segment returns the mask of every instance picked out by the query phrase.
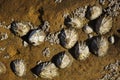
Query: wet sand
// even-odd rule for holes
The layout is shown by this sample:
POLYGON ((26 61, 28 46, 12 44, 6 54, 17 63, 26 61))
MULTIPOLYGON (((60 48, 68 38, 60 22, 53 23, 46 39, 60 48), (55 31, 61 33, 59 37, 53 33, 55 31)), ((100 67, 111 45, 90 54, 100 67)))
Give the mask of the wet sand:
MULTIPOLYGON (((94 0, 63 0, 63 2, 58 4, 54 3, 54 1, 52 0, 6 0, 1 0, 0 3, 0 20, 1 22, 5 21, 6 22, 5 24, 7 25, 11 23, 12 22, 11 18, 12 19, 19 21, 27 21, 32 22, 34 26, 38 26, 40 25, 42 20, 46 21, 44 20, 46 20, 50 22, 50 32, 55 32, 61 30, 61 25, 65 24, 64 23, 63 13, 69 13, 75 9, 87 5, 93 5, 97 2, 94 0)), ((34 67, 38 61, 48 61, 56 54, 62 51, 69 51, 65 49, 60 45, 55 44, 51 46, 49 42, 45 42, 42 44, 36 47, 32 46, 24 47, 22 43, 22 39, 14 35, 11 31, 0 27, 0 32, 7 32, 9 37, 7 40, 1 41, 0 42, 0 47, 6 47, 5 51, 1 52, 0 55, 0 61, 4 63, 6 65, 7 69, 7 70, 6 74, 0 75, 0 80, 46 80, 48 79, 36 78, 35 77, 30 70, 30 69, 34 67), (10 67, 10 62, 15 59, 23 59, 26 61, 27 65, 27 75, 21 78, 16 76, 12 71, 10 67), (49 47, 51 52, 50 57, 48 58, 43 56, 42 53, 42 51, 47 47, 49 47), (2 56, 6 54, 7 53, 9 53, 11 57, 8 59, 6 59, 2 56)), ((120 48, 119 50, 120 45, 120 41, 118 40, 115 45, 111 45, 110 43, 108 53, 106 56, 102 57, 98 57, 92 54, 91 54, 89 58, 84 61, 78 61, 74 59, 74 60, 73 64, 69 67, 64 69, 61 69, 59 70, 60 74, 59 76, 53 79, 54 80, 97 80, 97 79, 102 77, 103 75, 102 71, 103 71, 104 66, 105 66, 110 63, 117 61, 115 60, 120 60, 120 48)), ((120 29, 119 23, 120 21, 120 16, 116 17, 118 18, 114 18, 114 22, 112 30, 107 34, 105 35, 108 36, 114 34, 118 36, 120 36, 120 33, 117 32, 118 29, 120 29)), ((80 29, 79 36, 79 40, 85 40, 87 35, 83 33, 80 29)))

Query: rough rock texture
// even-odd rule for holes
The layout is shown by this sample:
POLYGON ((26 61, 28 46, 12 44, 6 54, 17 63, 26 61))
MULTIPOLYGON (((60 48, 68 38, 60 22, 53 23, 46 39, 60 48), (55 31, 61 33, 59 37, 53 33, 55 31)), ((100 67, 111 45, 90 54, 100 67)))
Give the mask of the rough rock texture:
MULTIPOLYGON (((65 14, 69 14, 73 11, 78 8, 83 8, 86 6, 90 5, 92 6, 100 2, 97 1, 99 0, 62 0, 62 2, 60 3, 55 3, 55 0, 7 0, 0 0, 0 23, 2 23, 2 27, 0 24, 0 32, 3 32, 8 34, 8 38, 6 40, 0 41, 0 61, 4 63, 7 69, 7 72, 3 75, 0 76, 0 80, 9 80, 7 79, 16 80, 37 80, 29 70, 36 65, 36 61, 40 61, 38 60, 44 61, 48 60, 48 61, 56 54, 61 51, 68 50, 57 44, 49 45, 51 44, 47 41, 44 43, 35 47, 36 46, 27 45, 29 46, 25 47, 23 46, 21 38, 18 37, 14 35, 10 31, 10 26, 9 26, 13 20, 18 21, 18 22, 21 21, 25 22, 27 21, 31 22, 34 27, 38 28, 42 27, 39 25, 44 25, 44 21, 48 21, 50 25, 50 30, 49 28, 50 33, 54 33, 60 30, 61 30, 61 25, 64 25, 64 20, 63 15, 65 14), (12 60, 20 58, 21 58, 28 62, 27 71, 27 72, 26 76, 21 78, 16 76, 11 70, 10 65, 9 65, 12 60), (51 51, 50 57, 45 57, 42 55, 42 51, 47 47, 48 47, 52 50, 51 51), (13 56, 9 58, 4 58, 5 54, 6 56, 9 55, 7 52, 8 49, 8 52, 14 55, 14 56, 13 56), (14 54, 17 50, 17 54, 15 55, 14 54)), ((60 75, 60 76, 53 78, 53 80, 65 80, 63 79, 72 80, 95 80, 102 77, 103 76, 101 72, 103 70, 104 66, 109 65, 107 64, 112 63, 120 58, 120 53, 119 55, 120 49, 120 43, 119 39, 120 35, 120 24, 119 26, 120 19, 120 15, 117 15, 117 17, 113 17, 113 26, 109 33, 108 33, 103 36, 108 37, 115 34, 117 37, 117 38, 114 45, 111 44, 109 47, 108 53, 106 56, 102 57, 97 57, 93 55, 90 55, 87 60, 83 61, 78 61, 74 60, 73 62, 73 66, 72 64, 71 67, 59 71, 60 75)), ((79 37, 78 41, 83 41, 87 39, 88 39, 88 35, 86 34, 80 29, 78 32, 79 37)), ((106 0, 105 1, 105 5, 102 6, 104 10, 104 8, 108 7, 106 0)), ((90 35, 99 35, 95 33, 94 33, 90 35)), ((114 1, 112 0, 108 0, 112 2, 114 1)), ((41 80, 45 80, 47 79, 43 79, 41 80)), ((117 0, 115 1, 120 1, 118 0, 117 0)), ((94 24, 95 23, 91 24, 94 25, 94 24)), ((66 28, 66 26, 63 27, 66 28)), ((40 79, 39 77, 38 80, 40 79)))

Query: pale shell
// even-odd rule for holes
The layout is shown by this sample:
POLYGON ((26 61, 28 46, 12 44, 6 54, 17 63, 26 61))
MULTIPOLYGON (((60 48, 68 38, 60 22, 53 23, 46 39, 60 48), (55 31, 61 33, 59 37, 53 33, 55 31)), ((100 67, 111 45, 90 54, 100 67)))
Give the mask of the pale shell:
POLYGON ((39 45, 44 42, 46 36, 45 32, 39 29, 35 30, 33 30, 30 34, 28 38, 29 42, 30 43, 35 46, 39 45))
POLYGON ((110 36, 108 39, 111 44, 114 44, 115 42, 115 37, 114 36, 110 36))
POLYGON ((59 75, 58 70, 58 68, 53 64, 55 63, 49 62, 42 62, 40 63, 30 70, 34 73, 33 74, 37 75, 35 76, 41 76, 39 77, 43 78, 51 79, 59 75))
POLYGON ((10 65, 12 70, 17 76, 21 77, 25 75, 26 75, 26 65, 24 61, 25 60, 19 59, 15 59, 17 60, 12 61, 10 65))
POLYGON ((64 51, 62 52, 61 52, 54 56, 52 60, 53 60, 53 61, 57 67, 62 69, 67 67, 71 66, 71 65, 73 61, 72 56, 68 53, 64 51))
POLYGON ((90 51, 96 55, 98 56, 102 56, 106 55, 109 47, 109 45, 108 41, 105 37, 101 36, 96 36, 98 37, 93 37, 93 39, 90 45, 90 51))
POLYGON ((78 35, 77 31, 73 28, 69 28, 65 29, 62 29, 59 35, 60 44, 65 48, 69 49, 73 47, 77 41, 78 39, 78 35))
POLYGON ((74 51, 75 58, 79 60, 84 60, 88 58, 90 54, 89 49, 89 48, 86 44, 85 42, 77 42, 75 46, 73 47, 75 48, 74 51))
POLYGON ((15 22, 15 21, 11 23, 11 31, 16 35, 20 36, 20 37, 24 36, 30 31, 31 27, 28 23, 24 22, 15 22))
POLYGON ((110 31, 112 27, 112 21, 113 23, 112 18, 112 17, 105 15, 103 16, 101 16, 97 21, 95 27, 95 31, 100 34, 103 35, 101 34, 105 34, 110 31))
POLYGON ((91 20, 93 20, 99 17, 102 13, 102 7, 100 6, 95 6, 97 5, 88 7, 87 14, 86 12, 86 17, 91 20))
POLYGON ((84 26, 85 22, 85 19, 81 18, 81 19, 78 17, 72 17, 71 19, 70 17, 70 22, 67 23, 72 27, 79 29, 80 29, 84 26))
POLYGON ((87 34, 89 34, 93 32, 93 29, 89 26, 87 25, 83 27, 83 31, 87 34))

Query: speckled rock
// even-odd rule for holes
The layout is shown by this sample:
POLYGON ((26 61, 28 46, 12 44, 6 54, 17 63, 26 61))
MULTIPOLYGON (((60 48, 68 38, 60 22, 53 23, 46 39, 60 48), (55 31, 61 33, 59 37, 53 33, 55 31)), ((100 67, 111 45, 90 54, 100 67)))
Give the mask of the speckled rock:
POLYGON ((108 39, 108 41, 112 44, 116 43, 115 42, 115 37, 114 36, 110 36, 108 39))

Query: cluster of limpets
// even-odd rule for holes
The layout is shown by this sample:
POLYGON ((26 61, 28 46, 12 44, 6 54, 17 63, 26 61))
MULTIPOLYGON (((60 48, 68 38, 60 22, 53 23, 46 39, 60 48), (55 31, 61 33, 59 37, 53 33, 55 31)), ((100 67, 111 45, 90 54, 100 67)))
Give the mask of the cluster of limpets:
MULTIPOLYGON (((89 6, 84 10, 85 12, 84 16, 81 17, 81 16, 71 14, 66 17, 65 18, 65 22, 66 28, 64 28, 59 31, 58 38, 61 46, 65 48, 66 49, 72 49, 72 54, 75 54, 71 56, 71 55, 69 52, 63 51, 54 56, 53 57, 50 61, 42 62, 39 63, 32 68, 31 67, 31 72, 35 75, 39 77, 51 79, 59 75, 58 69, 63 69, 71 65, 72 65, 73 60, 73 56, 76 60, 86 60, 89 56, 92 53, 98 56, 102 56, 106 55, 109 47, 109 42, 113 44, 114 44, 114 36, 110 36, 108 39, 103 35, 109 32, 111 30, 113 21, 111 16, 105 14, 103 11, 102 7, 99 5, 95 5, 93 6, 89 6), (77 37, 81 34, 78 34, 78 32, 81 28, 85 33, 89 35, 88 39, 84 41, 78 41, 79 37, 77 37), (93 26, 89 25, 88 23, 92 21, 94 21, 95 25, 93 26), (92 35, 92 33, 94 33, 97 35, 92 35)), ((48 37, 46 31, 41 28, 33 28, 30 24, 23 22, 17 22, 15 21, 11 23, 11 30, 15 35, 20 37, 21 38, 27 35, 27 43, 34 46, 37 46, 44 42, 47 37, 48 37)), ((20 77, 21 77, 27 74, 26 73, 27 66, 24 60, 20 59, 16 59, 11 62, 10 66, 12 70, 15 74, 16 75, 20 77)), ((4 73, 6 72, 6 68, 4 64, 2 63, 0 63, 0 74, 4 73)))

